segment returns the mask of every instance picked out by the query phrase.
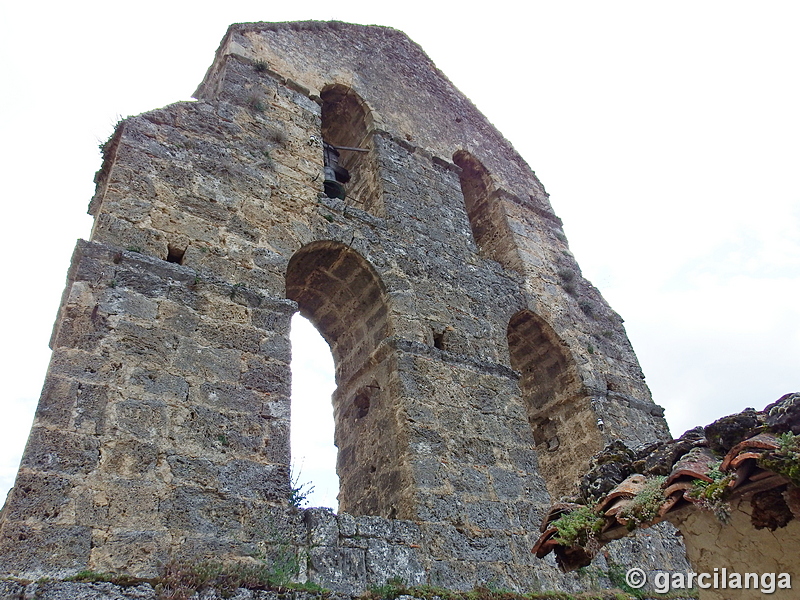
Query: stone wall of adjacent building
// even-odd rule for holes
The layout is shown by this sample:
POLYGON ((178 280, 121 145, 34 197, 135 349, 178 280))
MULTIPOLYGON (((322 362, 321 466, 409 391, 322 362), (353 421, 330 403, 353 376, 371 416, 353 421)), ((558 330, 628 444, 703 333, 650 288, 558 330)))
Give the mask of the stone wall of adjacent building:
MULTIPOLYGON (((381 580, 364 566, 378 560, 408 569, 408 577, 460 588, 496 579, 521 590, 537 584, 550 567, 533 564, 529 549, 549 498, 572 492, 592 453, 614 438, 636 446, 668 436, 661 409, 653 403, 619 318, 582 276, 540 182, 511 146, 404 35, 386 28, 330 24, 243 24, 230 29, 193 102, 183 102, 124 120, 106 145, 90 210, 96 221, 90 239, 77 244, 51 343, 53 356, 17 481, 0 516, 0 571, 20 577, 63 576, 87 569, 151 575, 170 557, 214 557, 225 561, 253 555, 265 540, 287 539, 299 548, 289 510, 290 318, 297 310, 312 321, 332 348, 338 388, 333 397, 342 513, 309 550, 309 575, 332 569, 350 591, 381 580), (324 137, 361 144, 368 152, 352 162, 353 194, 342 201, 322 194, 324 137), (380 519, 381 535, 358 534, 359 518, 380 519), (420 542, 407 542, 402 523, 412 523, 420 542)), ((668 539, 656 555, 664 562, 681 553, 668 539)))
POLYGON ((722 514, 689 506, 674 513, 668 513, 670 522, 678 528, 684 538, 687 556, 695 572, 712 575, 703 582, 710 587, 700 589, 700 599, 705 600, 756 600, 764 598, 765 594, 788 598, 795 594, 798 583, 798 560, 796 551, 800 540, 800 524, 796 518, 787 522, 755 522, 752 517, 753 509, 751 498, 746 496, 730 502, 722 514), (779 589, 778 584, 780 574, 789 574, 790 589, 779 589), (733 573, 740 574, 740 579, 730 579, 733 573), (718 578, 715 586, 714 577, 715 573, 718 578))

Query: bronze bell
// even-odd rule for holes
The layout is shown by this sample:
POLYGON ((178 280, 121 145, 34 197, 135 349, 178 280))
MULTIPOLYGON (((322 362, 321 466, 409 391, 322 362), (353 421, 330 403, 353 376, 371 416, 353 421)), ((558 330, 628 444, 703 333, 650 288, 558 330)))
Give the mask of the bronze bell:
POLYGON ((327 197, 332 198, 338 198, 344 200, 346 197, 346 189, 343 184, 347 183, 350 179, 350 175, 348 170, 338 164, 340 154, 336 147, 326 142, 323 143, 324 157, 324 191, 327 197))

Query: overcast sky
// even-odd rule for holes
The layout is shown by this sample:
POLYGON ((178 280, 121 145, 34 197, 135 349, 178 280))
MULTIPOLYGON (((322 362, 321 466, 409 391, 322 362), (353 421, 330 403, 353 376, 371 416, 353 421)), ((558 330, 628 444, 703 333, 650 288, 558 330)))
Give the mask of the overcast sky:
MULTIPOLYGON (((674 434, 751 405, 760 409, 784 393, 800 390, 800 195, 797 182, 800 162, 800 2, 674 1, 494 2, 489 6, 407 1, 394 3, 326 2, 229 2, 203 6, 195 2, 105 2, 4 3, 0 11, 0 63, 3 68, 0 161, 5 232, 0 238, 2 262, 3 418, 0 422, 0 498, 12 483, 50 356, 47 345, 75 239, 88 237, 91 224, 86 209, 100 162, 98 144, 107 139, 118 118, 191 98, 230 22, 329 19, 392 26, 406 32, 517 148, 544 183, 584 273, 622 316, 657 403, 663 405, 674 434)), ((305 478, 329 488, 315 472, 317 452, 296 450, 305 478)), ((320 391, 324 376, 312 372, 310 397, 328 409, 330 390, 320 391)), ((298 354, 314 366, 310 350, 298 354)), ((316 430, 294 439, 321 437, 316 430)))

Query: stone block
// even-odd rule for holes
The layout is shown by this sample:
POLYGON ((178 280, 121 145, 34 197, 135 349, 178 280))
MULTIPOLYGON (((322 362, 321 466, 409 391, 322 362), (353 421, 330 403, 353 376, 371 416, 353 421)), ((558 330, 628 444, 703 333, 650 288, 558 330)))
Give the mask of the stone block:
MULTIPOLYGON (((170 300, 162 300, 159 305, 158 310, 158 320, 161 325, 171 331, 185 337, 193 335, 200 320, 198 315, 191 307, 194 303, 191 297, 189 306, 186 306, 186 300, 171 293, 170 300), (178 300, 183 300, 183 302, 178 302, 178 300)), ((192 296, 194 292, 188 291, 188 295, 192 296)))
POLYGON ((25 521, 34 522, 38 521, 54 523, 59 521, 63 522, 66 515, 62 515, 69 502, 68 494, 71 486, 69 480, 54 474, 43 474, 21 471, 18 475, 14 486, 9 493, 11 497, 2 517, 9 521, 25 521))
POLYGON ((277 461, 279 465, 288 462, 288 424, 272 423, 268 420, 254 414, 223 411, 196 404, 169 408, 169 424, 170 439, 174 439, 184 452, 213 457, 234 453, 242 457, 263 456, 266 461, 275 463, 274 457, 281 457, 284 447, 287 454, 285 461, 277 461))
MULTIPOLYGON (((25 590, 25 596, 21 595, 13 598, 35 598, 39 600, 157 600, 157 594, 149 584, 127 587, 121 587, 111 583, 51 582, 47 581, 28 585, 25 590)), ((1 594, 0 599, 6 600, 1 594)))
POLYGON ((262 339, 260 344, 259 351, 262 355, 281 362, 288 363, 291 361, 291 344, 288 335, 280 333, 270 333, 262 339))
POLYGON ((209 459, 183 456, 179 455, 172 455, 167 457, 167 461, 172 475, 172 483, 178 486, 186 485, 190 487, 194 487, 214 489, 219 486, 219 473, 220 467, 209 459))
POLYGON ((290 369, 287 363, 271 360, 265 360, 259 357, 254 357, 248 360, 239 380, 246 387, 261 392, 289 396, 291 392, 290 387, 290 369))
POLYGON ((464 536, 454 548, 454 556, 461 560, 484 563, 489 562, 499 562, 508 563, 512 562, 512 556, 509 547, 508 533, 493 533, 491 534, 482 534, 471 536, 464 536))
POLYGON ((426 456, 414 460, 412 470, 415 484, 421 488, 441 488, 444 482, 444 468, 439 457, 426 456))
POLYGON ((392 521, 378 516, 361 516, 356 518, 356 531, 357 535, 368 538, 381 538, 386 539, 391 535, 392 527, 392 521))
POLYGON ((185 400, 187 396, 189 386, 187 381, 184 378, 166 373, 162 370, 153 368, 144 368, 138 367, 132 369, 129 384, 136 386, 140 386, 145 393, 154 395, 163 400, 168 399, 185 400))
POLYGON ((64 347, 90 351, 96 350, 109 331, 109 327, 106 315, 100 311, 98 305, 90 306, 68 305, 62 308, 59 316, 60 320, 56 336, 53 342, 53 348, 64 347))
POLYGON ((243 498, 280 503, 285 502, 289 495, 290 479, 288 466, 268 465, 240 459, 231 461, 221 467, 219 474, 220 492, 243 498))
POLYGON ((428 581, 430 585, 446 589, 460 591, 471 591, 474 587, 474 567, 472 564, 459 561, 449 560, 432 560, 428 572, 428 581))
POLYGON ((0 553, 3 557, 3 573, 25 579, 36 580, 42 577, 67 577, 87 568, 91 546, 91 531, 88 527, 74 526, 47 525, 39 527, 5 521, 0 538, 0 553))
POLYGON ((246 352, 255 353, 259 352, 261 344, 262 335, 251 326, 232 323, 224 323, 209 321, 203 321, 197 328, 198 338, 206 341, 206 345, 218 348, 223 348, 239 350, 246 352))
POLYGON ((374 586, 384 585, 388 580, 395 578, 402 580, 408 585, 418 585, 424 583, 426 579, 426 573, 420 561, 417 551, 403 544, 392 544, 382 539, 369 539, 366 554, 366 570, 368 584, 374 586))
POLYGON ((356 519, 352 515, 345 513, 341 513, 337 516, 339 525, 340 535, 344 538, 355 537, 357 534, 356 519))
POLYGON ((304 521, 307 527, 307 538, 309 546, 334 546, 338 544, 340 534, 338 520, 335 514, 328 510, 321 508, 312 508, 304 511, 303 514, 304 521))
MULTIPOLYGON (((108 518, 110 523, 124 524, 125 529, 146 530, 161 529, 163 520, 160 511, 160 499, 166 492, 166 487, 162 483, 151 480, 127 479, 114 479, 108 483, 103 491, 108 507, 108 518)), ((97 493, 96 498, 101 495, 97 493)))
POLYGON ((65 432, 39 427, 34 427, 31 432, 21 464, 22 467, 36 471, 70 474, 87 474, 96 467, 99 459, 99 442, 97 437, 65 432))
POLYGON ((417 516, 422 521, 433 523, 456 522, 461 522, 463 519, 463 513, 464 507, 459 495, 423 494, 419 493, 419 503, 417 509, 417 516))
POLYGON ((50 374, 45 381, 36 411, 35 422, 40 426, 66 429, 70 427, 74 408, 77 402, 78 387, 79 383, 74 380, 50 374))
POLYGON ((330 546, 317 546, 309 549, 308 553, 309 561, 308 574, 310 582, 315 583, 334 592, 349 594, 354 590, 365 590, 367 586, 367 578, 365 557, 366 553, 363 549, 345 548, 330 546))
POLYGON ((76 431, 91 434, 99 434, 105 429, 107 416, 108 386, 89 383, 79 382, 76 387, 76 396, 73 417, 73 424, 76 431))
POLYGON ((496 464, 497 460, 495 454, 495 449, 498 441, 491 441, 480 438, 466 438, 462 440, 461 445, 454 449, 453 454, 456 463, 465 465, 486 466, 491 466, 496 464))
POLYGON ((160 574, 162 567, 169 559, 169 546, 170 540, 163 530, 157 531, 142 529, 135 529, 126 531, 98 532, 91 553, 91 563, 93 570, 100 572, 117 573, 125 573, 140 577, 154 577, 160 574))
POLYGON ((291 403, 289 398, 248 389, 242 386, 223 382, 211 383, 204 382, 198 386, 193 386, 189 395, 190 401, 200 402, 209 407, 221 410, 256 414, 264 418, 273 419, 288 419, 290 415, 290 409, 291 403))
POLYGON ((100 294, 100 301, 98 305, 98 313, 109 315, 123 315, 148 320, 155 319, 159 311, 159 301, 150 298, 131 290, 120 289, 115 281, 100 294))
POLYGON ((185 532, 190 535, 204 537, 224 539, 235 538, 242 528, 242 521, 247 515, 247 504, 238 499, 221 496, 215 491, 208 491, 184 485, 171 490, 167 496, 161 503, 159 508, 164 516, 164 526, 175 532, 185 532))
POLYGON ((114 381, 114 374, 117 369, 106 357, 96 355, 80 350, 54 347, 49 370, 49 375, 59 375, 82 381, 101 383, 110 383, 114 381))
POLYGON ((451 477, 450 480, 454 490, 458 492, 479 493, 485 492, 488 488, 488 479, 487 475, 484 471, 471 467, 465 467, 460 471, 461 475, 460 479, 451 477))
POLYGON ((178 348, 178 336, 157 327, 145 327, 136 323, 122 320, 116 325, 114 333, 114 341, 120 351, 126 355, 126 360, 130 361, 136 356, 140 361, 164 365, 170 361, 178 348))
POLYGON ((237 350, 203 347, 193 340, 188 338, 182 338, 176 352, 174 364, 179 369, 187 376, 191 375, 198 376, 206 380, 217 381, 237 381, 241 375, 242 357, 241 352, 237 350))
POLYGON ((510 530, 510 521, 505 503, 491 501, 479 500, 474 502, 465 502, 466 515, 472 525, 481 529, 491 529, 510 530))
POLYGON ((19 600, 24 598, 25 591, 25 587, 23 584, 12 581, 0 581, 0 600, 19 600))
POLYGON ((148 298, 157 299, 161 299, 166 298, 169 288, 169 281, 150 273, 126 269, 122 269, 114 272, 114 283, 117 289, 128 289, 136 292, 148 298))
POLYGON ((521 496, 526 488, 526 477, 524 472, 520 473, 520 471, 510 469, 494 468, 490 468, 489 471, 492 481, 492 486, 498 498, 502 500, 516 500, 521 496))
MULTIPOLYGON (((133 439, 122 439, 118 438, 105 443, 102 448, 101 467, 118 476, 125 478, 131 478, 143 476, 153 476, 156 469, 159 457, 159 449, 155 444, 133 439)), ((154 441, 159 439, 166 432, 162 431, 152 437, 154 441)))
POLYGON ((403 543, 408 545, 419 544, 422 538, 419 524, 412 521, 400 520, 392 520, 392 531, 389 537, 390 541, 403 543))
POLYGON ((112 404, 111 409, 113 416, 113 425, 109 423, 113 427, 143 440, 155 440, 163 436, 166 430, 167 418, 167 405, 162 401, 153 399, 153 400, 126 399, 112 404))

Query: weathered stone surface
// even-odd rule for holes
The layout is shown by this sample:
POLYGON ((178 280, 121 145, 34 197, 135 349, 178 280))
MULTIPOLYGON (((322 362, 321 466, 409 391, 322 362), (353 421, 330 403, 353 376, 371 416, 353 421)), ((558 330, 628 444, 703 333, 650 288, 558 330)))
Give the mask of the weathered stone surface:
POLYGON ((776 402, 767 406, 764 411, 766 415, 765 423, 774 433, 783 433, 789 431, 800 436, 800 393, 791 393, 783 396, 776 402))
POLYGON ((542 185, 513 148, 405 35, 387 28, 337 24, 244 24, 231 27, 193 101, 179 103, 122 121, 107 144, 89 212, 96 218, 91 240, 77 243, 52 339, 53 357, 18 483, 0 520, 0 572, 20 576, 69 574, 85 568, 151 575, 167 557, 236 559, 253 555, 261 545, 306 558, 297 576, 350 595, 395 576, 465 589, 487 582, 522 590, 542 580, 569 590, 578 579, 558 578, 551 565, 535 565, 524 547, 551 495, 572 494, 592 454, 614 439, 636 447, 670 439, 660 409, 653 402, 620 320, 580 272, 542 185), (297 311, 312 320, 332 349, 338 387, 333 397, 341 510, 351 516, 290 508, 290 318, 297 311), (350 172, 345 200, 326 197, 323 185, 323 142, 367 151, 342 151, 341 166, 350 172))
MULTIPOLYGON (((687 509, 668 514, 669 519, 681 532, 686 545, 687 555, 695 571, 712 573, 723 564, 730 573, 789 573, 792 579, 792 587, 796 587, 796 541, 800 539, 800 520, 794 519, 780 530, 780 537, 785 543, 780 543, 770 528, 754 529, 752 523, 753 507, 747 498, 735 500, 731 505, 728 523, 722 523, 712 512, 687 509)), ((754 600, 765 597, 757 587, 749 589, 736 590, 736 595, 725 589, 704 589, 701 596, 705 600, 725 600, 732 598, 747 600, 754 600)), ((775 590, 775 595, 782 592, 788 596, 794 592, 775 590)))
POLYGON ((747 433, 763 423, 755 409, 750 408, 740 413, 724 417, 705 427, 704 432, 710 448, 716 452, 723 455, 729 451, 735 444, 747 437, 747 433))
POLYGON ((620 441, 615 441, 592 459, 590 469, 582 479, 580 488, 582 497, 587 501, 596 501, 603 497, 617 485, 627 478, 633 471, 633 462, 636 457, 634 453, 620 441))
POLYGON ((45 600, 156 600, 157 596, 151 585, 146 584, 130 587, 122 587, 109 583, 54 582, 33 583, 24 587, 24 594, 14 598, 38 598, 45 600))

